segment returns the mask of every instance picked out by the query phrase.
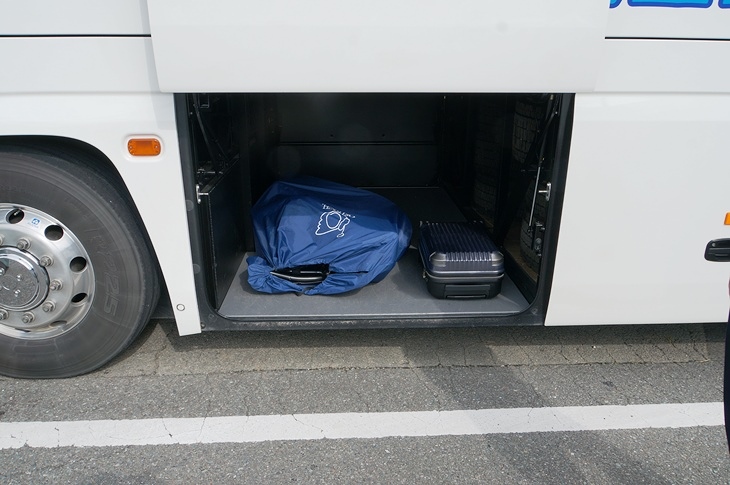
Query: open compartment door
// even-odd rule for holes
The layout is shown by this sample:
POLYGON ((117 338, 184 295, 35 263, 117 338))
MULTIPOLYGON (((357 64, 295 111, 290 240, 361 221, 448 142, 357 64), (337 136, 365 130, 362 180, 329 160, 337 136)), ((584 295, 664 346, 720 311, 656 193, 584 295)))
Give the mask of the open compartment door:
POLYGON ((602 1, 538 0, 483 2, 472 0, 439 1, 431 0, 374 0, 366 2, 273 0, 265 2, 230 0, 191 1, 187 0, 148 0, 153 48, 160 86, 163 92, 580 92, 594 89, 608 6, 602 1))

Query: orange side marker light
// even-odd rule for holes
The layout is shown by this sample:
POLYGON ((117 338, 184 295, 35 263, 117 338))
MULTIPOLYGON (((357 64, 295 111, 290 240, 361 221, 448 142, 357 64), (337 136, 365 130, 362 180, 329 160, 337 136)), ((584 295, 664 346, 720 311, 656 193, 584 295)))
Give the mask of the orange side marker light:
POLYGON ((730 212, 726 213, 724 224, 726 225, 730 225, 730 212))
POLYGON ((158 156, 161 152, 161 141, 155 138, 134 138, 129 140, 127 146, 129 153, 133 156, 158 156))

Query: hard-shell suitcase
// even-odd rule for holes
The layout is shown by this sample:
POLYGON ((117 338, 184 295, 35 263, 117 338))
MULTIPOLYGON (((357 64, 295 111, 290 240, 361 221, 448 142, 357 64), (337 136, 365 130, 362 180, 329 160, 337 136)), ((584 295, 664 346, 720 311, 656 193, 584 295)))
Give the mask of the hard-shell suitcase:
POLYGON ((424 274, 429 292, 437 298, 491 298, 500 293, 504 271, 504 257, 489 237, 482 222, 422 222, 420 228, 419 252, 425 269, 424 274))

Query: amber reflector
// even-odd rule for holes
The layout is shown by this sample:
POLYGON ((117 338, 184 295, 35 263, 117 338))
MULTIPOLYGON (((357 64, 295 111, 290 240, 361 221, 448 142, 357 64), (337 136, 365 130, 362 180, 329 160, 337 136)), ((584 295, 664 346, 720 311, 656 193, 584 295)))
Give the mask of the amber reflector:
POLYGON ((730 212, 726 213, 724 224, 726 225, 730 225, 730 212))
POLYGON ((138 139, 132 139, 128 141, 128 150, 131 155, 136 156, 158 156, 161 152, 161 143, 158 139, 152 138, 140 138, 138 139))

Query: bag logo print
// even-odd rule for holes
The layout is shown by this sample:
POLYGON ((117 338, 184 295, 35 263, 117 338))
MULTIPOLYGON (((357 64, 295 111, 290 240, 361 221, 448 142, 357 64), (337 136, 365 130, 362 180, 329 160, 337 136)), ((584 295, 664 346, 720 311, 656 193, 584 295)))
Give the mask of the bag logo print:
POLYGON ((315 235, 322 236, 339 230, 339 234, 335 237, 339 238, 344 237, 346 227, 350 222, 350 215, 341 213, 341 212, 326 205, 322 205, 325 210, 320 216, 315 233, 315 235))

